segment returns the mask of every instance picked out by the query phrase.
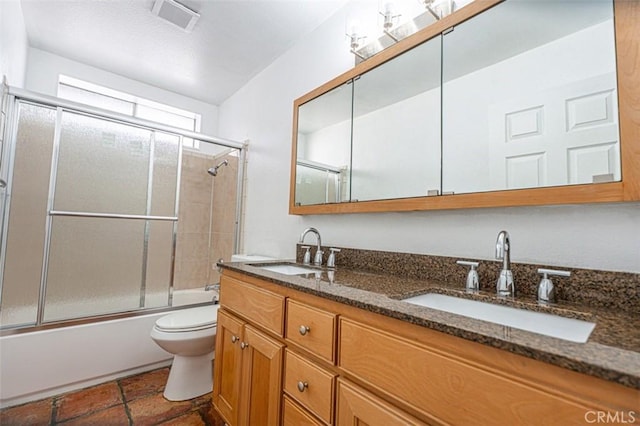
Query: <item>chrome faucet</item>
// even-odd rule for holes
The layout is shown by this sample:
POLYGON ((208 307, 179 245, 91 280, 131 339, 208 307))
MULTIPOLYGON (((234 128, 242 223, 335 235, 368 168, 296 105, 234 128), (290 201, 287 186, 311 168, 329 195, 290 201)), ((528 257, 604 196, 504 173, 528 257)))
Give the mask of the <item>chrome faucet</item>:
POLYGON ((511 251, 510 238, 508 232, 503 230, 498 235, 496 242, 496 250, 495 255, 496 259, 503 260, 503 266, 497 281, 496 286, 497 294, 500 296, 509 296, 513 297, 515 294, 515 286, 512 272, 510 268, 510 255, 511 251))
MULTIPOLYGON (((317 243, 316 254, 315 252, 313 264, 317 266, 321 266, 323 258, 323 252, 321 249, 321 238, 320 234, 318 230, 312 227, 311 227, 304 230, 300 237, 299 243, 304 243, 305 236, 309 233, 313 233, 316 235, 317 243)), ((308 264, 310 259, 305 258, 303 263, 308 264)))

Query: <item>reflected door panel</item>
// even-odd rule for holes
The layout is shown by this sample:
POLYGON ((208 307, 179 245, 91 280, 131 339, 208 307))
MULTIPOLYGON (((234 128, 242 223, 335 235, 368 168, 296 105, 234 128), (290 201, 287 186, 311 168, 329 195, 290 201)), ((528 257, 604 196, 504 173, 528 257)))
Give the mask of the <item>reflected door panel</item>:
POLYGON ((614 74, 608 74, 544 92, 537 95, 496 105, 489 108, 491 188, 515 189, 533 187, 620 181, 618 132, 616 83, 614 74))
POLYGON ((567 2, 532 2, 525 0, 509 0, 457 26, 443 37, 443 192, 465 193, 621 181, 613 9, 612 0, 567 2))

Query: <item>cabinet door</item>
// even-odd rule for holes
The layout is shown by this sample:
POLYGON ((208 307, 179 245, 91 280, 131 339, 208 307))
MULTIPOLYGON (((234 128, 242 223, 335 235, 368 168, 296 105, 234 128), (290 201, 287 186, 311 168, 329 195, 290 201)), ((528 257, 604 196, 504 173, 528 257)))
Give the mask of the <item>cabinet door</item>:
POLYGON ((337 408, 336 423, 338 426, 343 425, 395 426, 420 425, 426 424, 410 416, 379 398, 346 381, 339 378, 337 392, 337 408))
POLYGON ((242 339, 243 322, 231 316, 221 309, 217 318, 216 354, 214 364, 214 375, 213 402, 228 424, 233 426, 238 424, 238 405, 240 392, 241 374, 241 360, 242 352, 240 346, 242 339))
POLYGON ((269 337, 247 324, 244 331, 244 338, 241 345, 242 349, 242 396, 240 418, 240 424, 253 426, 268 425, 278 425, 280 420, 280 410, 282 390, 282 370, 284 345, 276 340, 269 337))

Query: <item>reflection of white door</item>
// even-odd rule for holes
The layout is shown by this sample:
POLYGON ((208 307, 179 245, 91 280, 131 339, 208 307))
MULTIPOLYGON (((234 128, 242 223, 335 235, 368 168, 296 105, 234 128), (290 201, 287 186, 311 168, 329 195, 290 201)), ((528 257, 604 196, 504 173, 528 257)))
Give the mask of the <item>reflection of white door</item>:
POLYGON ((490 146, 490 172, 492 189, 510 189, 612 181, 621 180, 620 165, 616 80, 614 73, 584 80, 557 88, 496 104, 489 108, 490 146))

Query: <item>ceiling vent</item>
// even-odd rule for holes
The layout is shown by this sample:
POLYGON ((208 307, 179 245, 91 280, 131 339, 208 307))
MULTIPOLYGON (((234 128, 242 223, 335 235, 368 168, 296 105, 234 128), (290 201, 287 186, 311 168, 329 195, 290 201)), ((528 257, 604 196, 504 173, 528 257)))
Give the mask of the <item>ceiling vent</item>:
POLYGON ((200 14, 181 4, 174 0, 155 0, 152 10, 152 13, 188 32, 192 31, 196 23, 200 17, 200 14))

